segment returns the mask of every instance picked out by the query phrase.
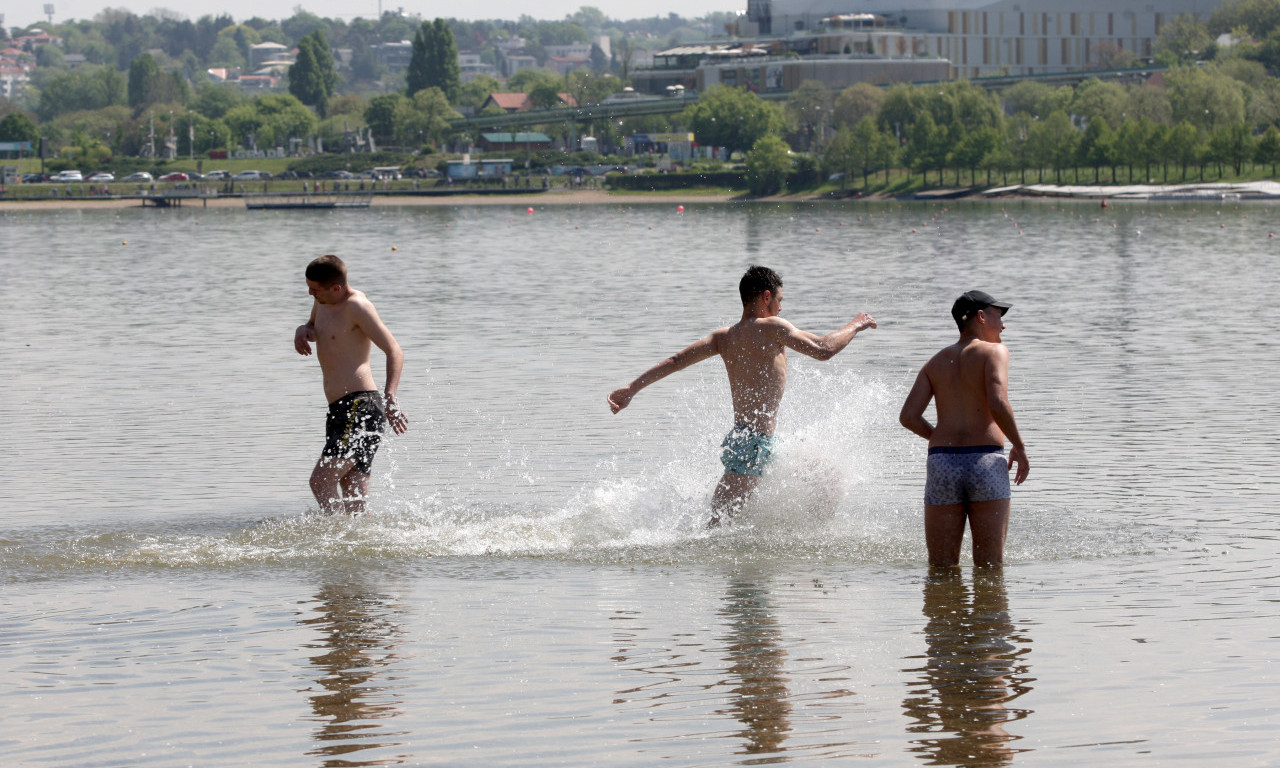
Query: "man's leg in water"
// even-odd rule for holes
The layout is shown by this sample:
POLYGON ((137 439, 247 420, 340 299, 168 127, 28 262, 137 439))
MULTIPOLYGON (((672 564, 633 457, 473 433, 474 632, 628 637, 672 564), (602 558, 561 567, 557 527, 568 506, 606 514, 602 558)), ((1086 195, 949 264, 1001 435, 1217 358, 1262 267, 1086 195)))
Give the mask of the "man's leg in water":
POLYGON ((359 515, 364 513, 365 507, 365 500, 367 495, 370 479, 370 475, 361 472, 353 468, 341 478, 341 486, 347 515, 359 515))
POLYGON ((969 521, 970 531, 973 541, 973 558, 975 566, 1002 566, 1011 506, 1011 498, 1005 498, 986 501, 969 503, 969 521))
POLYGON ((724 473, 713 494, 712 512, 708 527, 714 527, 720 525, 722 518, 731 518, 736 515, 758 484, 761 477, 734 473, 724 473))
POLYGON ((355 460, 322 456, 313 470, 310 480, 310 487, 323 512, 330 514, 348 513, 348 509, 343 497, 344 480, 347 475, 354 472, 355 460))
POLYGON ((959 562, 966 519, 968 521, 973 542, 973 554, 975 566, 1002 565, 1011 500, 1007 498, 966 504, 940 505, 925 505, 925 529, 930 565, 946 567, 956 566, 959 562))

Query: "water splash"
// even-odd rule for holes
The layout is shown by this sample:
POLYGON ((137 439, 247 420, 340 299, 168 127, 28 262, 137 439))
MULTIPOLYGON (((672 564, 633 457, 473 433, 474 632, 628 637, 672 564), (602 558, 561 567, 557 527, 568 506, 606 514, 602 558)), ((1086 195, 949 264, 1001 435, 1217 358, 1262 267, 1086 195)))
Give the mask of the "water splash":
MULTIPOLYGON (((137 568, 146 569, 225 568, 439 557, 533 557, 595 562, 697 562, 720 558, 837 558, 854 562, 916 565, 925 560, 919 497, 924 475, 921 442, 896 424, 902 389, 853 371, 796 365, 781 420, 777 456, 752 499, 729 527, 708 531, 709 499, 720 469, 715 462, 723 424, 716 423, 726 392, 719 381, 696 382, 681 394, 681 426, 664 447, 665 460, 639 468, 635 474, 588 481, 565 495, 542 498, 521 474, 517 503, 468 502, 388 490, 362 518, 328 517, 309 511, 212 532, 169 529, 88 532, 59 529, 0 543, 0 563, 9 574, 52 575, 71 570, 137 568)), ((1162 534, 1105 513, 1020 506, 1017 499, 1008 552, 1009 561, 1099 557, 1148 552, 1162 534)))

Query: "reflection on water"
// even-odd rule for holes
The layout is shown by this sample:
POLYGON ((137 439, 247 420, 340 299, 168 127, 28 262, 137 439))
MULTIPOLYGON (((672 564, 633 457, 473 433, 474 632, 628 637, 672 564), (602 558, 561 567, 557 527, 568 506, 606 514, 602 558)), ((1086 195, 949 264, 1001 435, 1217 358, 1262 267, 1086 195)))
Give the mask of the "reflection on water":
POLYGON ((924 632, 928 646, 926 666, 903 670, 920 676, 910 686, 902 707, 914 722, 907 731, 918 735, 911 750, 930 765, 998 766, 1011 765, 1015 752, 1010 743, 1017 738, 1005 730, 1006 723, 1028 717, 1030 710, 1008 708, 1008 704, 1031 689, 1026 659, 1031 641, 1009 619, 1007 594, 1001 570, 975 570, 969 585, 959 569, 939 569, 931 572, 925 584, 923 613, 928 617, 924 632))
POLYGON ((744 751, 749 754, 781 751, 791 729, 787 682, 783 670, 787 655, 783 645, 783 639, 766 586, 752 579, 738 578, 729 585, 721 613, 728 619, 729 634, 726 638, 728 671, 733 676, 731 704, 728 711, 745 726, 740 735, 745 740, 744 751))
POLYGON ((318 642, 307 647, 323 651, 309 659, 319 673, 310 700, 318 725, 315 735, 317 746, 307 754, 324 757, 323 766, 367 766, 402 764, 407 756, 391 757, 379 751, 361 759, 353 754, 367 750, 383 750, 405 744, 406 732, 390 730, 382 721, 399 716, 404 702, 397 690, 397 677, 387 672, 397 660, 395 648, 402 631, 395 618, 400 609, 383 596, 356 582, 326 584, 316 595, 316 614, 299 622, 319 629, 324 635, 318 642))

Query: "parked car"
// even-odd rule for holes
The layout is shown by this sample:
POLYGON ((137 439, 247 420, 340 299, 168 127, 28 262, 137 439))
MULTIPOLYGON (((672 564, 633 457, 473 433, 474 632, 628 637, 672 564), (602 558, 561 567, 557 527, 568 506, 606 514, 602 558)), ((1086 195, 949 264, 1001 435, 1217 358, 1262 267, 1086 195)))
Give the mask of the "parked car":
POLYGON ((141 171, 126 175, 121 181, 126 182, 150 182, 154 179, 149 172, 141 171))
POLYGON ((202 180, 206 177, 198 172, 190 171, 187 172, 188 180, 193 181, 198 181, 202 180))
POLYGON ((189 180, 188 174, 181 172, 172 172, 159 177, 159 181, 166 181, 170 182, 179 181, 185 181, 189 180))
POLYGON ((229 179, 232 177, 229 171, 225 170, 214 170, 204 175, 204 179, 209 180, 224 180, 229 179))
POLYGON ((270 179, 271 175, 269 172, 253 170, 247 170, 238 172, 231 177, 235 180, 247 181, 250 180, 261 180, 270 179))
POLYGON ((22 182, 26 184, 33 183, 41 183, 49 181, 50 177, 45 174, 33 173, 30 173, 22 175, 22 182))
POLYGON ((82 174, 79 170, 65 170, 53 176, 50 180, 54 182, 63 183, 72 183, 84 181, 82 174))
POLYGON ((343 170, 330 170, 332 171, 327 171, 322 174, 322 178, 337 179, 350 179, 355 178, 351 172, 343 170))
POLYGON ((99 172, 90 176, 87 181, 96 183, 113 182, 116 180, 114 174, 107 172, 99 172))

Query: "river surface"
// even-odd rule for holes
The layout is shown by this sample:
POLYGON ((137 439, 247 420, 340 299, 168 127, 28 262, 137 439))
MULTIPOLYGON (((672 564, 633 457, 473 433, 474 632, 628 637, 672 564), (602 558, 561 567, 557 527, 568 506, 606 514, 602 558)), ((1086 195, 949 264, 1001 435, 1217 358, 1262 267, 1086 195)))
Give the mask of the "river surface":
POLYGON ((1280 762, 1280 439, 1276 209, 1260 204, 1034 204, 686 204, 389 207, 333 212, 131 209, 0 212, 0 357, 8 387, 0 478, 0 755, 12 766, 735 765, 1275 765, 1280 762), (1010 395, 1030 454, 1031 478, 1015 491, 1006 567, 976 572, 928 573, 921 526, 925 443, 897 426, 897 411, 920 364, 955 337, 949 302, 972 287, 1009 301, 1010 395), (757 496, 730 529, 703 528, 730 414, 722 365, 710 360, 648 388, 615 417, 604 395, 741 312, 735 284, 749 263, 772 265, 785 277, 784 317, 821 334, 868 310, 880 323, 827 363, 793 357, 775 461, 757 496), (291 336, 311 308, 301 270, 313 256, 338 253, 406 351, 400 397, 411 431, 386 442, 375 463, 368 515, 356 519, 320 517, 306 483, 323 441, 324 401, 316 359, 295 354, 291 336))

